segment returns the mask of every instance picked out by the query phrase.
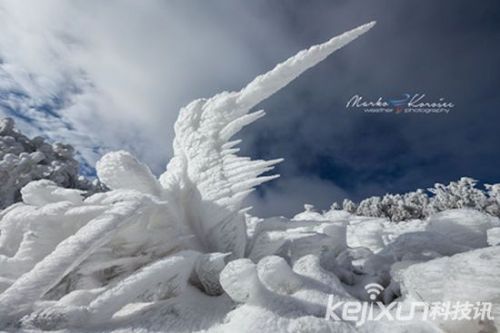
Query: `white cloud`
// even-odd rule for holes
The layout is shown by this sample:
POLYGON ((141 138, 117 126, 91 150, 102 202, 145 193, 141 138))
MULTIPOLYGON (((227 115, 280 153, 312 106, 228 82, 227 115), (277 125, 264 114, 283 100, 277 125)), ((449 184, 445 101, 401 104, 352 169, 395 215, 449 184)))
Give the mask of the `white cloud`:
MULTIPOLYGON (((16 110, 18 127, 30 136, 43 134, 54 140, 59 140, 73 144, 92 165, 105 151, 122 149, 129 150, 152 167, 156 174, 162 172, 170 156, 173 136, 173 127, 179 108, 196 98, 209 97, 220 91, 238 89, 258 75, 305 46, 291 37, 290 31, 283 31, 284 24, 260 16, 253 7, 242 2, 215 1, 211 2, 110 0, 106 1, 89 0, 85 1, 46 0, 0 1, 0 101, 9 103, 10 110, 16 110), (56 114, 40 113, 40 106, 45 105, 56 114), (22 121, 27 117, 34 121, 22 121)), ((301 210, 305 202, 315 203, 319 208, 328 208, 332 201, 346 196, 342 190, 333 184, 318 178, 302 177, 293 165, 287 165, 287 172, 270 187, 266 188, 263 197, 255 195, 250 201, 255 207, 253 213, 260 215, 292 215, 301 210)), ((0 115, 9 111, 0 104, 0 115)))
POLYGON ((272 42, 278 48, 287 42, 278 29, 269 27, 269 22, 261 21, 241 5, 219 3, 205 4, 198 2, 196 6, 181 1, 74 1, 49 0, 45 1, 0 1, 0 56, 3 61, 0 85, 2 95, 14 87, 28 96, 10 96, 18 102, 16 110, 33 119, 33 123, 21 123, 19 127, 33 135, 42 133, 56 140, 63 140, 74 144, 92 164, 102 151, 94 151, 98 146, 106 150, 121 148, 130 150, 151 165, 159 173, 170 156, 174 122, 179 108, 194 98, 207 97, 221 90, 240 88, 244 83, 265 70, 258 61, 256 54, 263 51, 252 46, 259 42, 272 42), (42 104, 49 104, 49 108, 56 109, 57 118, 37 111, 42 104))

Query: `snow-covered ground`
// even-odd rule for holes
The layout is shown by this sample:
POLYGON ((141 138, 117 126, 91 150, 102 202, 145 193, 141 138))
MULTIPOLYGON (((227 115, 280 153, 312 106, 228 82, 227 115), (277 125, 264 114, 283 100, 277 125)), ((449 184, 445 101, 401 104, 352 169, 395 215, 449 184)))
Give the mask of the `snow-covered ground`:
POLYGON ((456 332, 496 332, 500 327, 500 219, 473 209, 461 208, 432 213, 428 217, 395 223, 386 218, 361 216, 334 209, 320 213, 308 206, 304 212, 290 219, 280 217, 265 219, 249 216, 241 204, 252 188, 276 176, 260 176, 282 160, 256 161, 236 155, 238 141, 230 141, 234 134, 263 115, 262 111, 250 113, 251 108, 283 87, 303 72, 370 29, 372 22, 299 53, 253 81, 239 92, 225 92, 208 99, 197 100, 182 109, 175 127, 174 156, 162 176, 157 180, 148 168, 127 152, 116 152, 105 155, 96 166, 98 177, 111 191, 84 196, 81 190, 63 188, 48 179, 31 182, 21 189, 22 202, 10 206, 0 212, 0 328, 9 331, 57 330, 71 332, 456 332), (466 307, 451 314, 438 307, 458 303, 466 307), (400 309, 411 309, 414 304, 420 305, 411 317, 402 318, 400 309), (344 314, 346 303, 354 307, 344 314))

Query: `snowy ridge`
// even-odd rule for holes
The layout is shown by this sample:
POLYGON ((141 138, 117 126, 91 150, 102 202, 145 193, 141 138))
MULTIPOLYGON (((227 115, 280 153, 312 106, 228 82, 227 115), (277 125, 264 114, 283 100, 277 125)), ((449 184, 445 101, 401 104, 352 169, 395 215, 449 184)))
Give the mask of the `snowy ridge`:
POLYGON ((96 165, 99 179, 112 190, 83 198, 81 190, 59 188, 56 183, 45 179, 30 183, 21 190, 23 201, 0 212, 0 329, 9 331, 124 332, 411 332, 495 332, 500 326, 500 245, 500 219, 476 210, 464 208, 433 212, 426 218, 394 223, 387 219, 362 216, 334 209, 319 214, 310 207, 292 219, 281 218, 261 219, 243 213, 242 201, 254 187, 277 176, 261 176, 281 160, 255 161, 237 155, 237 142, 230 139, 241 129, 264 115, 263 110, 249 113, 252 108, 330 54, 370 29, 370 23, 297 54, 266 74, 258 77, 239 92, 225 92, 208 99, 198 99, 182 109, 175 127, 174 155, 161 179, 156 179, 147 166, 128 153, 121 151, 105 155, 96 165), (370 283, 378 283, 382 288, 376 299, 381 304, 408 303, 417 298, 422 302, 469 300, 477 302, 492 302, 494 318, 475 318, 469 321, 432 320, 422 321, 420 312, 413 320, 402 322, 386 320, 368 322, 359 327, 353 320, 336 321, 324 319, 329 301, 373 301, 363 288, 370 283))

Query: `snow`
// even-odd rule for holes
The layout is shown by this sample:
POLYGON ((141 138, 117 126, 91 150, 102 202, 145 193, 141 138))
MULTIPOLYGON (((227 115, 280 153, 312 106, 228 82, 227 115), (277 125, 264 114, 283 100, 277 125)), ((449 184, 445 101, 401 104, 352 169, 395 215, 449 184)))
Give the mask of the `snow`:
MULTIPOLYGON (((237 92, 223 92, 211 98, 196 100, 181 110, 175 126, 174 156, 158 180, 146 166, 124 150, 107 154, 97 164, 98 177, 111 191, 91 194, 79 189, 63 188, 59 182, 49 179, 27 182, 22 189, 1 187, 4 194, 20 190, 22 201, 6 208, 0 214, 0 329, 14 331, 115 332, 392 332, 492 332, 499 328, 500 274, 499 220, 496 216, 499 184, 487 186, 487 193, 475 189, 473 180, 465 178, 448 186, 436 185, 434 200, 420 191, 364 200, 358 206, 345 200, 342 211, 335 205, 327 212, 317 212, 311 205, 291 219, 280 217, 261 219, 247 214, 242 200, 259 184, 274 179, 277 175, 264 175, 282 160, 256 161, 236 155, 239 141, 229 141, 237 132, 264 115, 262 111, 249 113, 252 108, 335 51, 369 30, 375 23, 370 23, 303 51, 262 75, 237 92), (423 321, 420 317, 404 322, 391 320, 371 321, 359 326, 352 320, 337 321, 324 319, 330 303, 368 301, 374 298, 379 302, 375 312, 382 313, 380 305, 402 304, 407 307, 415 300, 427 302, 461 300, 491 302, 496 319, 461 322, 440 319, 423 321), (383 290, 372 298, 364 288, 371 283, 378 283, 383 290)), ((0 131, 11 133, 12 125, 6 121, 0 131)))
POLYGON ((477 211, 469 209, 461 209, 459 210, 449 210, 432 216, 429 220, 428 230, 443 234, 444 235, 454 242, 474 248, 478 248, 487 246, 487 230, 496 227, 500 227, 500 219, 492 216, 486 216, 477 211))
POLYGON ((96 167, 97 174, 100 180, 113 190, 124 189, 136 190, 139 192, 158 196, 161 191, 159 182, 154 176, 148 167, 140 162, 133 156, 129 153, 125 151, 110 152, 104 156, 97 162, 96 167))
MULTIPOLYGON (((500 271, 500 246, 494 246, 436 259, 423 263, 410 266, 403 274, 402 285, 403 295, 409 298, 415 298, 429 302, 442 300, 447 301, 491 302, 493 306, 492 316, 496 319, 495 324, 498 330, 500 322, 500 285, 499 281, 500 271)), ((458 324, 451 322, 440 322, 439 326, 446 330, 458 324)))
POLYGON ((500 228, 498 227, 494 228, 492 228, 487 230, 487 238, 488 244, 492 246, 496 245, 500 245, 500 228))
POLYGON ((68 201, 74 204, 81 204, 83 201, 83 197, 84 191, 72 189, 61 188, 55 183, 49 180, 41 180, 37 181, 32 181, 22 188, 20 192, 22 197, 22 201, 26 204, 34 206, 40 206, 63 201, 68 201))

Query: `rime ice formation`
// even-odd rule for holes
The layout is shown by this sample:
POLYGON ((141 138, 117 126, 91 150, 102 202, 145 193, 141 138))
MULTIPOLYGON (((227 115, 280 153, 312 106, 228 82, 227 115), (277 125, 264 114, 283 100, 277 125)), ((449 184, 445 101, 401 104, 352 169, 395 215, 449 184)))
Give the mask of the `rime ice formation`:
MULTIPOLYGON (((396 300, 406 302, 421 296, 425 301, 457 299, 456 287, 476 301, 493 301, 497 314, 500 295, 498 284, 499 248, 497 244, 500 219, 479 212, 466 209, 444 211, 425 220, 404 221, 396 224, 384 218, 362 217, 340 210, 318 213, 311 207, 291 220, 283 218, 260 219, 246 214, 241 202, 254 187, 277 176, 261 176, 282 160, 256 161, 236 155, 238 141, 230 141, 234 134, 263 115, 263 111, 249 113, 250 109, 336 50, 369 30, 375 23, 370 23, 299 53, 253 81, 239 92, 225 92, 208 99, 197 100, 182 109, 175 127, 174 155, 162 177, 156 179, 148 168, 127 152, 114 152, 103 157, 96 165, 98 176, 111 191, 83 197, 81 190, 60 188, 50 180, 33 181, 21 189, 22 202, 0 211, 0 330, 60 330, 70 332, 109 332, 116 331, 159 332, 430 332, 452 331, 456 322, 410 320, 404 323, 386 320, 369 322, 359 328, 353 321, 333 321, 324 319, 330 294, 336 301, 369 300, 364 288, 367 283, 377 283, 385 287, 378 300, 388 304, 396 300)), ((470 332, 498 327, 499 321, 474 320, 467 324, 470 332)))
POLYGON ((31 181, 41 179, 47 179, 54 182, 59 186, 69 188, 79 188, 84 190, 97 191, 99 187, 85 179, 78 176, 79 172, 79 163, 73 158, 74 150, 72 146, 58 143, 53 145, 46 143, 42 137, 37 137, 31 140, 14 129, 14 121, 10 118, 2 118, 0 123, 0 210, 21 199, 20 189, 31 181))

